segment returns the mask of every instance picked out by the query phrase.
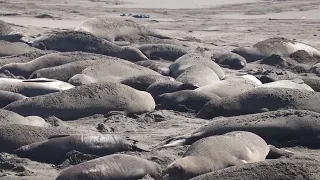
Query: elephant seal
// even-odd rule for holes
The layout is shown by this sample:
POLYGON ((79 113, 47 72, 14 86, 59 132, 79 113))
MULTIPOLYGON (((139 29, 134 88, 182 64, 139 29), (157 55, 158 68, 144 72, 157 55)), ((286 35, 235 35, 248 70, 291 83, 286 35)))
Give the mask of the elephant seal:
POLYGON ((29 45, 26 44, 21 42, 11 42, 0 40, 0 57, 16 55, 33 51, 37 51, 37 49, 29 46, 29 45))
POLYGON ((261 85, 258 87, 268 87, 273 88, 271 87, 278 88, 290 88, 303 90, 310 91, 314 91, 309 85, 305 84, 303 80, 301 79, 294 79, 292 80, 283 80, 267 83, 261 85))
POLYGON ((212 94, 216 95, 220 97, 229 97, 237 95, 257 87, 263 84, 258 79, 251 75, 241 75, 237 76, 230 76, 218 82, 204 86, 198 88, 194 91, 197 91, 208 95, 212 95, 212 94))
POLYGON ((73 150, 78 151, 82 153, 95 155, 102 156, 113 154, 117 152, 128 151, 145 151, 139 147, 131 142, 120 137, 115 135, 106 134, 104 135, 65 135, 50 138, 50 139, 38 142, 23 146, 14 151, 14 153, 21 157, 27 158, 41 162, 52 163, 56 164, 61 163, 66 159, 65 156, 67 153, 73 150))
POLYGON ((139 75, 137 76, 129 77, 121 81, 121 83, 129 86, 135 89, 139 90, 144 91, 152 84, 158 82, 170 81, 174 81, 174 79, 170 77, 166 76, 158 75, 139 75))
POLYGON ((102 60, 112 58, 112 57, 102 55, 98 54, 79 52, 60 52, 56 53, 53 53, 42 56, 35 59, 31 61, 23 63, 13 63, 7 64, 3 66, 0 68, 0 72, 7 70, 11 73, 17 76, 22 76, 26 78, 27 78, 35 71, 45 68, 53 67, 73 62, 87 60, 102 60))
POLYGON ((53 51, 49 51, 41 50, 43 51, 37 50, 35 51, 30 51, 25 53, 9 56, 0 57, 0 66, 1 66, 12 63, 23 63, 28 62, 41 56, 55 52, 53 51))
POLYGON ((255 162, 264 161, 267 156, 275 147, 269 147, 265 141, 259 136, 250 132, 242 131, 235 131, 221 135, 209 137, 197 141, 191 145, 180 159, 178 159, 168 166, 166 171, 170 177, 174 177, 178 179, 187 179, 206 173, 226 168, 232 166, 237 166, 242 165, 246 163, 251 163, 255 162))
POLYGON ((70 120, 97 114, 106 113, 110 111, 124 111, 125 114, 138 114, 146 112, 153 111, 155 107, 155 103, 151 95, 146 92, 136 90, 128 86, 118 83, 101 83, 97 84, 93 84, 80 86, 67 90, 40 96, 32 97, 12 103, 5 107, 5 109, 12 111, 24 116, 36 115, 37 116, 44 117, 55 116, 63 120, 70 120))
POLYGON ((220 79, 216 73, 215 72, 215 71, 208 67, 200 65, 195 65, 188 68, 176 78, 176 81, 179 81, 183 83, 194 84, 200 87, 215 83, 220 81, 220 79))
POLYGON ((224 68, 234 69, 238 70, 243 68, 247 65, 247 61, 241 56, 235 53, 229 52, 213 52, 212 56, 211 54, 211 59, 215 62, 221 66, 226 67, 224 68))
POLYGON ((52 79, 41 78, 24 80, 7 78, 0 78, 0 90, 3 90, 18 93, 29 97, 47 94, 50 93, 61 91, 73 88, 74 86, 70 84, 65 82, 52 79))
POLYGON ((108 57, 110 58, 106 59, 96 62, 84 69, 81 73, 70 78, 68 82, 72 84, 77 85, 87 84, 99 82, 119 82, 125 79, 133 76, 148 75, 154 75, 161 76, 160 74, 148 68, 140 66, 128 61, 113 57, 108 57))
POLYGON ((45 78, 54 79, 66 82, 72 77, 77 74, 81 73, 84 69, 93 64, 94 64, 95 61, 93 60, 85 60, 81 61, 77 61, 61 65, 52 67, 44 68, 35 71, 28 77, 31 79, 41 78, 45 78))
POLYGON ((170 68, 170 73, 172 77, 176 78, 183 72, 190 67, 196 65, 200 65, 205 67, 205 66, 210 68, 217 74, 220 79, 223 79, 225 76, 225 74, 221 67, 210 59, 201 55, 193 53, 189 53, 191 54, 187 54, 179 58, 170 65, 169 70, 170 68))
POLYGON ((183 90, 193 90, 199 87, 193 84, 187 84, 177 81, 165 81, 163 82, 157 82, 152 84, 148 87, 146 91, 148 92, 155 98, 159 95, 167 93, 170 93, 183 90))
POLYGON ((145 60, 143 61, 139 61, 135 62, 135 64, 149 68, 165 76, 169 76, 170 72, 169 66, 170 66, 172 62, 166 61, 161 60, 163 61, 161 61, 149 60, 145 60))
POLYGON ((307 52, 312 56, 319 59, 320 57, 320 51, 308 45, 281 37, 273 37, 257 43, 255 44, 251 47, 242 47, 234 49, 232 52, 240 55, 245 58, 247 62, 251 62, 265 58, 270 56, 273 54, 279 55, 285 57, 287 57, 293 53, 299 50, 303 50, 307 52))
POLYGON ((0 142, 2 146, 0 148, 0 152, 6 152, 11 153, 18 148, 22 146, 30 144, 36 142, 45 140, 50 137, 55 135, 66 134, 70 134, 80 133, 80 132, 73 129, 60 128, 56 127, 42 127, 25 125, 17 124, 10 124, 8 125, 0 126, 0 142))
POLYGON ((125 46, 121 47, 108 41, 101 38, 97 37, 90 33, 77 31, 68 31, 54 32, 40 37, 35 40, 32 44, 33 47, 36 47, 41 49, 54 50, 62 52, 80 51, 93 53, 116 57, 131 61, 139 61, 148 59, 141 51, 134 47, 129 46, 125 46))
POLYGON ((99 17, 95 17, 87 19, 80 23, 76 29, 74 30, 79 31, 83 31, 88 32, 112 42, 115 41, 124 36, 142 35, 146 35, 156 37, 163 39, 171 39, 168 37, 166 37, 151 29, 134 21, 128 19, 118 18, 114 18, 107 16, 101 16, 99 17))
POLYGON ((179 111, 193 111, 198 112, 207 102, 215 100, 215 99, 220 100, 221 98, 216 95, 207 95, 201 92, 200 92, 193 90, 184 90, 175 92, 169 93, 167 93, 160 95, 155 98, 156 104, 157 102, 157 107, 164 109, 174 110, 179 111))
POLYGON ((48 127, 49 125, 50 124, 46 123, 44 119, 35 117, 24 117, 18 114, 4 109, 0 109, 0 125, 3 126, 3 125, 16 124, 26 125, 44 127, 48 127))
POLYGON ((272 180, 287 179, 285 180, 294 179, 317 179, 320 175, 320 171, 318 165, 320 162, 319 156, 295 153, 295 155, 289 158, 285 158, 275 159, 259 162, 251 163, 246 164, 242 166, 235 166, 201 175, 191 179, 192 180, 227 180, 225 179, 232 180, 244 179, 247 180, 259 180, 268 179, 272 180))
POLYGON ((21 40, 24 36, 22 33, 17 32, 13 30, 9 24, 2 20, 0 20, 0 40, 3 40, 11 42, 17 42, 21 40))
POLYGON ((27 97, 18 93, 11 92, 2 90, 0 90, 0 108, 2 108, 13 102, 21 100, 28 98, 27 97))
POLYGON ((171 138, 157 145, 157 147, 168 147, 182 145, 189 145, 200 139, 211 136, 224 134, 229 132, 238 131, 246 131, 254 133, 263 138, 268 144, 272 144, 278 147, 282 147, 303 146, 311 148, 316 148, 320 147, 318 142, 320 133, 320 113, 303 110, 294 110, 290 109, 288 110, 282 110, 259 113, 247 115, 228 117, 219 117, 212 119, 212 121, 204 125, 189 133, 171 138))
POLYGON ((267 111, 272 111, 286 109, 294 109, 307 110, 316 112, 320 112, 320 109, 317 105, 320 98, 320 94, 316 92, 296 89, 284 88, 274 88, 258 87, 238 95, 230 97, 222 98, 220 102, 215 101, 211 101, 206 104, 197 115, 197 117, 202 118, 212 118, 218 116, 231 116, 248 114, 252 114, 267 111))
POLYGON ((122 179, 131 180, 140 179, 149 174, 153 179, 159 180, 161 175, 161 170, 160 165, 154 162, 134 156, 122 154, 113 154, 115 155, 110 155, 91 160, 74 166, 63 171, 55 180, 70 180, 68 179, 77 180, 85 179, 96 180, 104 179, 113 180, 118 180, 122 179))
POLYGON ((174 61, 180 57, 188 53, 188 51, 183 47, 175 45, 169 44, 146 44, 136 47, 145 55, 150 59, 155 60, 163 60, 174 61))
POLYGON ((134 44, 142 45, 143 44, 165 44, 182 45, 182 43, 175 39, 171 39, 169 36, 169 38, 165 37, 167 39, 163 39, 163 37, 156 37, 148 35, 142 35, 133 34, 129 35, 126 35, 116 38, 116 41, 112 41, 117 44, 120 43, 134 44))

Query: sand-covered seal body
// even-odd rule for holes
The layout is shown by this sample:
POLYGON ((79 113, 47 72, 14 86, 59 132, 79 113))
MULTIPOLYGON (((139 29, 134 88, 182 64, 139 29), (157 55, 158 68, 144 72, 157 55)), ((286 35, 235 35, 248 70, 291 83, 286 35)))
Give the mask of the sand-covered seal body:
POLYGON ((124 36, 143 35, 152 36, 165 39, 169 39, 168 38, 145 26, 131 20, 127 19, 118 18, 114 18, 106 16, 102 16, 98 17, 95 17, 87 19, 80 23, 76 29, 74 30, 79 31, 83 31, 88 32, 112 42, 124 36))
POLYGON ((31 61, 41 56, 55 52, 53 51, 47 51, 41 50, 43 51, 35 50, 37 51, 32 51, 20 54, 10 56, 0 57, 0 66, 1 66, 12 63, 23 63, 31 61))
POLYGON ((102 156, 113 154, 117 152, 127 151, 142 150, 135 145, 131 142, 119 136, 107 134, 103 135, 69 135, 53 137, 47 140, 42 141, 23 146, 14 151, 18 156, 28 158, 35 160, 43 162, 52 163, 61 163, 65 159, 65 155, 69 152, 73 150, 78 151, 82 153, 95 155, 102 156))
POLYGON ((129 46, 125 46, 121 47, 108 41, 101 38, 97 37, 90 33, 77 31, 72 31, 68 30, 70 31, 53 32, 49 34, 41 36, 33 42, 32 46, 37 47, 43 49, 60 51, 61 52, 67 52, 78 51, 87 52, 106 55, 120 58, 132 61, 137 61, 144 60, 148 59, 141 51, 136 48, 129 46))
POLYGON ((231 69, 241 69, 245 67, 247 63, 247 61, 241 56, 235 53, 229 52, 213 52, 212 56, 211 57, 212 60, 221 66, 231 69))
POLYGON ((188 51, 183 47, 175 45, 169 44, 144 44, 146 45, 142 45, 138 46, 138 49, 150 59, 155 60, 163 60, 174 61, 180 57, 188 53, 188 51))
POLYGON ((216 95, 220 97, 229 97, 237 95, 257 87, 262 84, 258 79, 251 75, 241 75, 243 76, 239 76, 229 77, 218 82, 204 86, 197 88, 196 91, 198 91, 208 95, 212 95, 212 94, 216 95))
POLYGON ((29 97, 47 94, 50 93, 57 92, 73 88, 74 86, 70 84, 65 82, 52 79, 41 78, 35 79, 22 80, 18 79, 2 78, 0 78, 0 90, 8 91, 21 94, 22 95, 29 97))
POLYGON ((7 70, 11 73, 17 76, 22 76, 26 78, 27 78, 35 71, 45 68, 54 67, 73 62, 87 60, 101 60, 105 59, 112 58, 112 57, 92 53, 76 52, 59 52, 57 53, 53 53, 42 56, 28 62, 22 63, 13 63, 7 64, 1 67, 0 71, 4 71, 7 70))
POLYGON ((56 135, 77 133, 78 132, 72 129, 71 129, 52 127, 41 127, 25 125, 17 124, 9 124, 11 125, 0 126, 0 142, 2 146, 0 148, 0 152, 12 152, 18 148, 22 146, 30 144, 36 142, 45 140, 50 137, 56 135))
POLYGON ((138 114, 146 112, 153 111, 155 107, 155 103, 151 95, 146 92, 136 90, 128 86, 118 83, 100 83, 96 84, 84 85, 60 92, 28 98, 18 102, 10 104, 4 108, 15 112, 21 115, 27 116, 34 115, 42 117, 55 116, 61 119, 66 120, 74 119, 87 116, 106 113, 110 111, 122 111, 127 114, 138 114))
POLYGON ((197 117, 204 118, 211 118, 219 116, 232 116, 237 115, 252 114, 261 112, 270 111, 289 109, 307 110, 316 112, 320 112, 320 108, 317 105, 320 99, 320 94, 316 92, 296 89, 284 88, 273 88, 259 87, 235 96, 223 98, 222 97, 221 102, 213 101, 207 103, 197 115, 197 117))
POLYGON ((10 25, 4 21, 0 20, 0 40, 2 40, 12 42, 17 42, 21 40, 21 39, 24 35, 18 32, 17 32, 13 29, 12 29, 10 25))
POLYGON ((147 67, 165 76, 169 76, 170 72, 169 66, 170 66, 172 62, 166 61, 160 61, 150 60, 147 60, 143 61, 139 61, 134 63, 141 66, 147 67))
POLYGON ((26 125, 44 127, 48 127, 49 125, 50 124, 46 123, 44 119, 30 116, 31 117, 24 117, 18 114, 4 109, 0 109, 0 124, 1 126, 6 125, 15 124, 26 125))
POLYGON ((37 51, 37 49, 29 46, 29 45, 26 44, 21 42, 11 42, 0 40, 0 57, 16 55, 33 51, 37 51))
POLYGON ((122 154, 116 154, 114 155, 110 155, 95 159, 79 164, 67 169, 61 173, 55 180, 79 180, 83 179, 98 180, 106 179, 111 180, 118 180, 122 179, 131 180, 142 179, 145 175, 149 175, 156 180, 160 179, 161 173, 161 169, 159 165, 151 161, 140 158, 133 156, 122 154))
POLYGON ((258 87, 266 87, 273 88, 271 87, 278 88, 290 88, 303 90, 310 91, 314 91, 309 85, 305 84, 303 80, 299 79, 295 79, 293 80, 283 80, 267 83, 261 85, 258 87))
POLYGON ((78 85, 94 83, 99 82, 119 82, 127 78, 134 77, 132 76, 148 75, 152 75, 161 76, 160 74, 148 68, 140 66, 128 61, 113 57, 109 57, 108 59, 103 59, 105 60, 98 61, 87 67, 79 74, 76 75, 70 78, 69 81, 71 84, 78 85))
POLYGON ((178 179, 187 179, 206 173, 226 168, 232 166, 236 166, 241 165, 247 163, 257 162, 265 160, 270 150, 266 142, 259 136, 255 134, 249 132, 241 131, 235 131, 223 135, 217 136, 208 137, 200 140, 194 143, 190 146, 182 157, 168 166, 167 171, 170 177, 178 177, 178 179))
POLYGON ((174 81, 174 79, 170 77, 166 76, 158 75, 141 75, 137 76, 129 77, 121 81, 121 83, 129 86, 138 90, 145 91, 148 87, 154 83, 159 82, 170 81, 174 81))
POLYGON ((263 138, 268 144, 272 144, 279 147, 303 146, 313 148, 318 148, 319 146, 318 140, 320 133, 320 114, 315 112, 303 110, 277 110, 279 111, 274 111, 245 115, 229 117, 219 117, 215 118, 209 123, 198 128, 192 132, 169 139, 165 142, 164 146, 189 145, 200 139, 211 136, 223 134, 234 131, 246 131, 254 133, 263 138))
POLYGON ((207 102, 215 100, 215 99, 220 100, 221 98, 216 95, 207 95, 203 93, 193 90, 182 90, 177 92, 167 93, 163 94, 156 97, 155 100, 157 104, 157 106, 166 109, 181 111, 193 111, 198 112, 207 102))
POLYGON ((187 69, 192 66, 199 65, 199 66, 208 67, 212 69, 218 76, 221 79, 225 77, 225 74, 222 68, 217 64, 211 60, 211 59, 198 54, 192 53, 188 54, 187 54, 179 58, 170 65, 169 70, 170 68, 170 73, 172 77, 176 78, 187 69))
POLYGON ((268 57, 274 54, 286 57, 299 50, 303 50, 307 52, 312 56, 316 58, 320 58, 320 51, 308 45, 281 37, 273 37, 275 38, 270 38, 262 41, 255 44, 251 47, 243 47, 237 48, 232 51, 233 52, 240 55, 245 58, 248 62, 252 62, 258 60, 268 57))
POLYGON ((13 102, 21 100, 28 98, 27 97, 18 93, 2 90, 0 90, 0 108, 2 108, 13 102))

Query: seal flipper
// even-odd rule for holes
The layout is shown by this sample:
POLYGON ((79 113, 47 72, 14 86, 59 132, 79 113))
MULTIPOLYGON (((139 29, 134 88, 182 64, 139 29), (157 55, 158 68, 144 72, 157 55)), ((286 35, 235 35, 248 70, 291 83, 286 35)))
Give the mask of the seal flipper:
POLYGON ((149 150, 147 146, 143 144, 139 143, 137 144, 133 144, 132 146, 132 150, 142 152, 149 152, 152 150, 149 150))
POLYGON ((276 147, 272 145, 268 145, 269 149, 269 154, 267 155, 267 159, 276 159, 281 157, 282 156, 289 157, 293 155, 294 153, 290 151, 276 148, 276 147))

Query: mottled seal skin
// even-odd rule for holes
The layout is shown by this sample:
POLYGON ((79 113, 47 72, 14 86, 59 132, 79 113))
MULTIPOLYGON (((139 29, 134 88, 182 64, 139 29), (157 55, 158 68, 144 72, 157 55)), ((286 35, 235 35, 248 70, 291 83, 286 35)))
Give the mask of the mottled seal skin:
POLYGON ((70 78, 68 82, 72 84, 77 85, 88 84, 98 82, 119 82, 127 78, 134 77, 132 76, 149 75, 153 76, 151 75, 161 76, 160 74, 148 68, 140 66, 128 61, 113 57, 109 57, 108 59, 100 60, 99 62, 97 61, 83 70, 81 73, 74 76, 70 78))
POLYGON ((145 60, 143 61, 139 61, 135 62, 135 64, 149 68, 165 76, 169 76, 170 72, 169 66, 170 66, 172 62, 168 61, 163 61, 163 60, 161 61, 149 60, 145 60))
POLYGON ((25 125, 17 124, 9 124, 11 125, 0 126, 0 141, 1 145, 0 148, 0 152, 6 152, 11 153, 18 148, 22 146, 30 144, 36 142, 45 140, 50 137, 55 135, 68 134, 72 133, 70 134, 80 133, 70 128, 66 129, 67 128, 48 127, 41 127, 25 125))
POLYGON ((0 122, 1 126, 5 125, 16 124, 26 125, 44 127, 48 127, 49 125, 50 124, 46 123, 44 119, 37 117, 29 116, 31 117, 24 117, 18 114, 4 109, 0 109, 0 122))
POLYGON ((235 131, 223 135, 208 137, 200 140, 192 144, 181 158, 170 164, 166 171, 169 175, 169 177, 174 177, 178 179, 187 179, 206 173, 226 168, 232 166, 238 166, 247 163, 257 162, 265 160, 270 150, 270 149, 266 142, 259 136, 255 134, 249 132, 241 131, 235 131))
POLYGON ((215 71, 208 67, 200 65, 195 65, 188 68, 176 78, 176 81, 178 81, 189 84, 194 84, 200 87, 203 86, 210 85, 208 84, 213 84, 220 81, 220 79, 216 73, 215 72, 215 71))
POLYGON ((0 57, 16 55, 29 52, 31 51, 35 51, 38 49, 29 46, 29 45, 26 44, 21 42, 11 42, 0 40, 0 57))
POLYGON ((0 90, 0 108, 2 108, 13 102, 21 100, 28 98, 27 97, 18 93, 16 93, 8 91, 0 90))
POLYGON ((24 53, 10 56, 0 57, 0 66, 1 66, 12 63, 23 63, 31 61, 41 56, 43 56, 47 54, 53 53, 54 51, 37 50, 35 51, 31 51, 24 53))
POLYGON ((320 99, 320 94, 316 92, 301 90, 297 89, 283 88, 273 88, 259 87, 235 96, 223 98, 220 102, 214 101, 208 102, 197 115, 197 117, 202 118, 211 118, 219 116, 233 116, 238 115, 251 114, 268 111, 272 111, 286 109, 294 109, 307 110, 316 112, 320 112, 319 106, 317 105, 320 99))
POLYGON ((56 163, 61 163, 65 160, 65 156, 69 151, 75 150, 87 154, 91 154, 95 155, 102 156, 113 154, 117 152, 128 151, 133 151, 137 150, 139 151, 143 150, 131 142, 120 137, 115 135, 106 134, 104 135, 65 135, 54 137, 47 140, 42 141, 23 146, 17 149, 14 153, 21 157, 28 158, 36 161, 58 164, 56 163))
POLYGON ((247 64, 247 63, 246 59, 239 55, 235 53, 229 52, 213 52, 213 53, 211 57, 212 60, 221 66, 231 69, 236 69, 236 70, 244 68, 247 64))
POLYGON ((79 31, 83 31, 88 32, 112 42, 124 36, 142 35, 146 35, 156 37, 163 39, 169 39, 169 37, 166 37, 149 28, 138 23, 128 19, 118 18, 114 18, 107 16, 102 16, 98 17, 95 17, 87 19, 80 23, 76 29, 74 30, 79 31))
POLYGON ((310 54, 312 56, 319 59, 320 57, 320 51, 308 45, 281 37, 273 37, 275 38, 270 38, 255 44, 251 47, 243 47, 237 48, 232 51, 233 52, 240 55, 245 58, 247 62, 251 62, 265 58, 270 56, 274 54, 282 56, 287 57, 291 54, 299 50, 304 50, 310 54))
POLYGON ((121 81, 121 83, 129 86, 135 89, 139 90, 144 91, 152 84, 158 82, 170 81, 174 81, 174 79, 170 77, 166 76, 158 75, 141 75, 137 76, 129 77, 121 81))
POLYGON ((225 77, 225 74, 222 68, 217 64, 211 60, 211 59, 198 54, 192 53, 188 54, 187 54, 179 58, 171 64, 169 68, 170 70, 170 75, 175 78, 176 78, 187 69, 192 66, 199 65, 203 66, 204 67, 208 67, 212 69, 218 76, 221 80, 222 79, 225 77))
POLYGON ((11 26, 4 21, 0 20, 0 40, 3 40, 11 42, 16 42, 20 41, 23 36, 24 38, 24 35, 22 33, 16 32, 11 27, 11 26))
POLYGON ((102 114, 111 111, 122 111, 126 114, 138 114, 146 112, 153 111, 155 107, 155 103, 151 95, 146 92, 136 90, 128 86, 118 83, 98 83, 100 84, 95 84, 79 86, 68 90, 58 92, 40 96, 32 97, 12 103, 5 107, 5 109, 16 112, 21 115, 26 116, 34 115, 44 117, 55 116, 63 120, 70 120, 97 114, 102 114))
POLYGON ((159 95, 167 93, 170 93, 183 90, 193 90, 199 87, 193 84, 187 84, 177 81, 167 81, 163 82, 157 82, 152 84, 148 87, 146 91, 148 92, 155 98, 159 95))
POLYGON ((319 141, 320 129, 320 113, 303 110, 294 110, 280 110, 247 115, 228 117, 219 117, 215 118, 209 123, 189 133, 171 138, 160 144, 166 147, 181 145, 189 145, 200 139, 211 136, 223 134, 234 131, 246 131, 254 133, 262 137, 268 144, 272 144, 278 147, 304 146, 311 148, 316 148, 320 147, 319 141))
POLYGON ((180 57, 188 53, 188 52, 184 47, 170 44, 144 44, 146 45, 141 45, 137 47, 140 51, 150 59, 155 60, 163 60, 174 61, 180 57))
POLYGON ((161 175, 161 169, 158 164, 148 160, 133 156, 122 154, 117 154, 111 155, 95 159, 79 164, 67 169, 61 173, 55 180, 83 180, 81 179, 100 180, 104 179, 113 180, 118 180, 122 179, 131 180, 141 179, 146 175, 150 175, 153 179, 159 180, 161 175))
POLYGON ((242 75, 240 76, 231 76, 224 79, 218 82, 204 86, 197 88, 196 91, 201 92, 208 95, 216 95, 220 97, 229 97, 237 95, 257 87, 262 84, 258 79, 251 75, 242 75))
POLYGON ((287 179, 285 180, 294 179, 317 179, 320 175, 320 171, 319 166, 320 160, 318 156, 313 155, 301 154, 295 153, 294 157, 286 158, 274 159, 260 162, 250 163, 246 164, 242 166, 236 166, 217 171, 216 171, 201 175, 191 179, 192 180, 227 180, 237 180, 241 179, 250 180, 263 180, 267 179, 272 180, 287 179))
POLYGON ((216 95, 207 95, 201 92, 196 91, 192 90, 183 90, 181 91, 174 92, 170 93, 167 93, 160 95, 155 98, 156 104, 157 102, 157 107, 159 107, 163 109, 175 110, 180 111, 193 111, 198 112, 207 102, 215 100, 215 99, 220 100, 221 98, 216 95))
POLYGON ((148 59, 141 51, 134 47, 129 46, 125 46, 121 47, 111 42, 95 36, 91 33, 76 31, 62 31, 60 32, 53 32, 49 34, 40 37, 33 42, 32 46, 43 49, 60 51, 61 52, 65 52, 80 51, 93 53, 116 57, 124 59, 131 61, 137 61, 144 60, 148 59))
POLYGON ((45 68, 53 67, 73 62, 81 61, 86 60, 100 60, 114 58, 112 57, 106 56, 98 54, 91 53, 77 52, 60 52, 56 53, 53 53, 42 56, 28 62, 22 63, 13 63, 7 64, 3 66, 0 68, 0 72, 6 71, 7 70, 11 73, 17 76, 22 76, 26 78, 27 78, 35 71, 45 68))
POLYGON ((314 91, 309 85, 305 84, 303 80, 299 79, 295 79, 293 80, 283 80, 267 83, 261 85, 258 87, 268 87, 273 88, 271 87, 278 88, 290 88, 303 90, 310 91, 314 91))
POLYGON ((93 64, 94 64, 95 61, 93 60, 86 60, 82 61, 77 61, 61 65, 52 67, 44 68, 34 71, 29 77, 30 79, 41 78, 45 78, 54 79, 66 82, 72 77, 77 74, 81 73, 84 69, 93 64))
POLYGON ((41 78, 35 79, 22 80, 18 79, 2 78, 0 78, 0 90, 8 91, 21 94, 22 95, 30 97, 35 96, 42 95, 65 90, 73 88, 74 86, 70 84, 65 82, 52 79, 41 78))

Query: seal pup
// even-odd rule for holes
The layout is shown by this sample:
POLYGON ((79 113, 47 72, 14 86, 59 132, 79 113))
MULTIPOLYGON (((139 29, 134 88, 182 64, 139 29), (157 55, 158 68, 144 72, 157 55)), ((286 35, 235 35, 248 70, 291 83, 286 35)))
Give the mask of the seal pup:
POLYGON ((137 145, 119 136, 108 134, 102 135, 67 135, 57 136, 51 137, 47 140, 37 142, 27 145, 21 147, 14 151, 18 156, 35 160, 42 162, 53 163, 55 164, 63 162, 67 153, 73 150, 78 151, 82 153, 95 155, 102 156, 113 154, 117 152, 128 151, 146 151, 137 145))
POLYGON ((47 94, 55 92, 57 92, 70 89, 74 87, 74 86, 70 84, 65 82, 52 79, 41 78, 24 80, 18 79, 4 78, 0 78, 0 90, 8 91, 21 94, 22 95, 30 97, 35 96, 47 94))
POLYGON ((29 46, 29 45, 26 44, 21 42, 10 42, 2 40, 0 40, 0 57, 16 55, 29 52, 31 51, 35 51, 38 49, 29 46))
POLYGON ((144 113, 146 112, 153 111, 155 107, 155 103, 152 97, 149 93, 143 91, 139 91, 120 83, 100 83, 80 86, 67 90, 40 96, 31 97, 23 100, 12 103, 5 107, 5 109, 10 110, 24 116, 36 115, 45 118, 45 117, 54 116, 63 120, 70 120, 97 114, 107 113, 110 111, 121 111, 127 115, 144 113))
POLYGON ((211 118, 219 116, 233 116, 238 115, 251 114, 268 111, 273 111, 287 109, 294 109, 307 110, 316 112, 320 112, 320 109, 317 105, 320 99, 320 94, 316 92, 297 89, 285 88, 274 88, 258 87, 235 96, 230 97, 222 98, 220 102, 216 101, 211 101, 206 104, 196 116, 203 119, 211 118))
POLYGON ((170 44, 144 44, 136 47, 145 55, 150 59, 155 60, 163 60, 174 61, 180 57, 188 53, 188 52, 184 47, 170 44))
POLYGON ((170 66, 172 62, 168 61, 163 61, 163 60, 161 61, 149 60, 145 60, 143 61, 139 61, 135 62, 135 64, 149 68, 165 76, 169 76, 170 72, 169 66, 170 66))
POLYGON ((169 68, 170 70, 170 75, 175 78, 176 78, 183 72, 190 67, 196 65, 200 65, 204 67, 208 67, 212 69, 218 76, 221 80, 222 79, 225 77, 225 74, 223 70, 219 65, 214 62, 209 58, 195 53, 189 53, 191 54, 187 54, 179 58, 172 63, 169 68))
POLYGON ((283 80, 267 83, 263 84, 257 87, 268 87, 273 88, 271 87, 278 88, 290 88, 303 90, 310 91, 314 91, 309 85, 305 84, 303 80, 301 79, 295 79, 291 80, 283 80))
POLYGON ((110 155, 98 158, 79 164, 67 169, 59 174, 56 180, 70 180, 68 179, 77 180, 86 179, 95 180, 106 179, 115 180, 126 179, 131 180, 140 179, 147 175, 151 176, 154 179, 159 180, 161 175, 161 170, 160 165, 154 162, 134 156, 122 154, 113 154, 115 155, 110 155))
POLYGON ((210 136, 219 135, 235 131, 247 131, 258 135, 264 139, 268 144, 272 144, 278 147, 284 147, 303 146, 311 148, 319 148, 320 146, 318 142, 320 131, 320 113, 303 110, 291 110, 282 110, 259 113, 247 115, 228 117, 219 117, 212 119, 212 121, 200 127, 189 133, 167 139, 154 147, 167 147, 183 145, 190 145, 196 141, 210 136))
POLYGON ((155 98, 161 94, 170 93, 183 90, 193 90, 199 87, 199 86, 192 84, 187 84, 177 81, 166 81, 162 82, 156 82, 152 84, 148 87, 146 91, 148 92, 155 98))
POLYGON ((73 62, 87 60, 102 60, 106 59, 113 58, 113 57, 106 56, 98 54, 91 53, 77 52, 60 52, 56 53, 53 53, 45 55, 42 56, 34 59, 28 62, 22 63, 13 63, 7 64, 3 66, 0 68, 0 72, 6 71, 7 70, 11 73, 17 76, 22 76, 26 78, 27 78, 35 71, 45 68, 54 67, 73 62))
POLYGON ((220 97, 229 97, 237 95, 257 87, 263 84, 257 78, 251 75, 246 74, 244 75, 229 76, 222 80, 218 82, 204 86, 200 87, 194 90, 208 95, 216 95, 220 97))
POLYGON ((27 97, 18 93, 16 93, 8 91, 0 90, 0 108, 2 108, 13 102, 21 100, 28 98, 27 97))
POLYGON ((0 125, 3 126, 3 125, 16 124, 26 125, 43 127, 47 127, 51 126, 49 124, 45 122, 45 120, 39 117, 35 117, 31 116, 27 117, 24 117, 18 114, 4 109, 0 109, 0 125))
POLYGON ((0 40, 3 40, 11 42, 17 42, 21 40, 24 36, 22 33, 18 32, 17 33, 14 29, 13 30, 9 24, 2 20, 0 20, 0 40))
POLYGON ((279 55, 284 57, 288 57, 289 56, 293 53, 299 50, 303 50, 307 52, 312 56, 319 59, 320 57, 320 51, 310 46, 303 43, 281 37, 274 37, 262 41, 255 44, 251 47, 242 47, 234 49, 232 52, 240 55, 245 58, 247 62, 251 62, 265 58, 270 56, 273 54, 279 55))
POLYGON ((87 52, 106 55, 120 58, 131 61, 139 61, 148 59, 141 51, 134 47, 128 46, 123 46, 121 47, 111 42, 98 37, 90 33, 77 31, 73 31, 67 30, 69 31, 54 32, 41 36, 35 40, 32 44, 33 47, 36 47, 41 49, 54 50, 62 52, 67 52, 78 51, 87 52))
POLYGON ((199 87, 204 86, 215 83, 220 81, 220 80, 219 76, 215 73, 215 71, 208 67, 200 65, 195 65, 188 68, 176 78, 176 81, 179 81, 183 83, 192 84, 199 86, 199 87))
POLYGON ((235 53, 229 52, 213 52, 211 56, 211 59, 215 62, 221 66, 226 68, 239 70, 240 69, 244 68, 247 64, 247 63, 246 59, 239 55, 235 53))
POLYGON ((139 76, 135 76, 129 77, 120 81, 121 83, 129 86, 138 90, 145 91, 148 87, 154 83, 159 82, 170 81, 174 81, 174 78, 166 76, 158 75, 137 75, 139 76))
POLYGON ((259 136, 253 133, 244 131, 235 131, 221 135, 204 138, 193 143, 187 150, 182 157, 183 158, 178 159, 168 166, 166 170, 170 178, 174 177, 180 179, 187 179, 206 173, 230 167, 231 166, 237 166, 242 165, 246 163, 251 163, 255 162, 264 161, 267 156, 269 152, 276 148, 273 146, 268 146, 266 142, 259 136))
POLYGON ((105 39, 111 42, 113 42, 125 36, 144 35, 155 37, 163 39, 171 39, 171 38, 164 36, 152 29, 138 23, 134 21, 127 19, 119 18, 115 18, 107 16, 98 16, 100 17, 95 17, 87 19, 80 23, 76 29, 74 30, 78 31, 82 31, 91 33, 97 36, 105 39))

